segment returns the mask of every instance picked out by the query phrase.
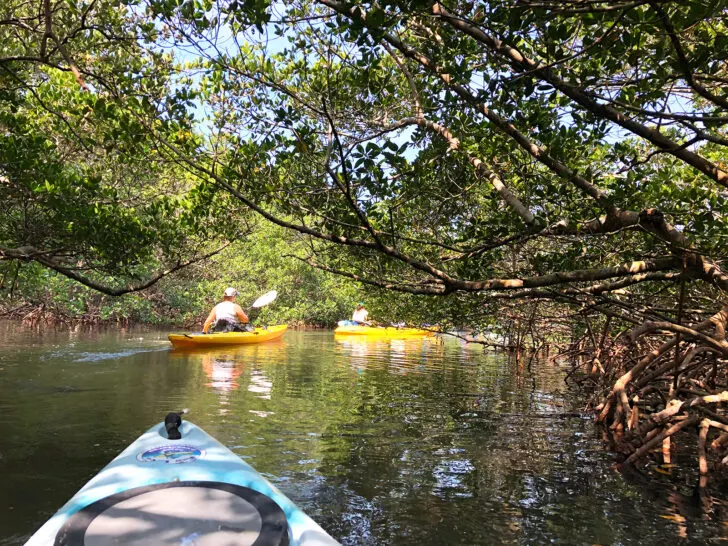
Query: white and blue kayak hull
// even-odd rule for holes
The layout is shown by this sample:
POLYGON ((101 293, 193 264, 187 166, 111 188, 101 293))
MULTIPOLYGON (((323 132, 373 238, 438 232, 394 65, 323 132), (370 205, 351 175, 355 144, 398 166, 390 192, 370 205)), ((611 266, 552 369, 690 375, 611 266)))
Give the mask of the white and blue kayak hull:
POLYGON ((321 546, 339 544, 273 485, 235 454, 194 424, 184 421, 179 428, 181 439, 168 440, 165 424, 161 423, 147 431, 95 476, 31 537, 25 546, 91 546, 109 544, 176 544, 183 546, 214 544, 321 546))

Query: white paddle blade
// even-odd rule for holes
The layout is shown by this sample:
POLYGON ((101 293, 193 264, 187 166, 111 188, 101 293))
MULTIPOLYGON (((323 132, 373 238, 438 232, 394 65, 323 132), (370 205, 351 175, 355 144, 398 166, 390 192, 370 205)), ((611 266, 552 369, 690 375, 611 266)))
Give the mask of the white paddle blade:
POLYGON ((265 306, 269 304, 276 299, 277 295, 277 290, 272 290, 259 297, 251 306, 253 308, 259 308, 265 306))

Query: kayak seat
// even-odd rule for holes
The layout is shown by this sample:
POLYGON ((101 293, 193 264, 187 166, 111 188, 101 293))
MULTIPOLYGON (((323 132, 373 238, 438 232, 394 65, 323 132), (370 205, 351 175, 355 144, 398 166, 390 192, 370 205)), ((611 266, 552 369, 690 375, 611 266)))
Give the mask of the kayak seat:
POLYGON ((241 324, 224 319, 220 319, 213 325, 212 329, 213 333, 241 332, 249 332, 255 329, 249 324, 241 324))
POLYGON ((289 546, 288 524, 285 514, 278 504, 269 497, 250 488, 222 482, 182 481, 139 487, 108 496, 85 507, 71 516, 56 535, 55 546, 98 546, 121 544, 139 546, 168 545, 289 546))

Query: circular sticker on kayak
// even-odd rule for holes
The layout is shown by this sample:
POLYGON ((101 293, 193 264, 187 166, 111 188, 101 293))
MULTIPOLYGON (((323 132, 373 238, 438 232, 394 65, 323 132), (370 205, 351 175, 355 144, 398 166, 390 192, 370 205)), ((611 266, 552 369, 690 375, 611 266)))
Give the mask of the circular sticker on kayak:
POLYGON ((138 462, 159 462, 169 464, 179 464, 192 462, 205 456, 205 451, 197 448, 191 445, 179 444, 181 445, 165 445, 152 448, 145 451, 137 455, 138 462))

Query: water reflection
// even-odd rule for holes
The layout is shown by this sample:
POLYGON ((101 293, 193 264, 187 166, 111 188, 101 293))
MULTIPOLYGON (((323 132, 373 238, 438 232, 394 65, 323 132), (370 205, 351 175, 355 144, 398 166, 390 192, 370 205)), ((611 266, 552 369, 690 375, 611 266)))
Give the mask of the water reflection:
POLYGON ((367 338, 363 336, 335 336, 335 342, 339 353, 357 373, 362 373, 367 369, 376 369, 382 367, 395 374, 405 374, 413 372, 421 372, 425 369, 429 359, 441 354, 442 344, 435 337, 395 339, 377 338, 367 338))
POLYGON ((189 407, 191 419, 252 464, 344 544, 662 544, 666 541, 701 543, 728 538, 726 488, 717 483, 696 491, 685 485, 696 482, 679 460, 673 460, 667 475, 627 477, 616 472, 588 416, 581 413, 579 400, 566 390, 561 369, 551 364, 524 370, 482 347, 452 339, 363 340, 334 338, 331 332, 288 332, 281 342, 191 351, 168 351, 164 333, 130 331, 124 333, 46 332, 40 336, 7 336, 0 345, 0 519, 0 545, 19 544, 93 474, 167 411, 189 407), (99 360, 80 360, 83 353, 116 356, 99 360))
POLYGON ((233 360, 226 360, 210 356, 207 356, 202 358, 203 369, 210 381, 206 384, 219 392, 224 393, 240 387, 236 380, 242 372, 243 364, 238 363, 233 360))
MULTIPOLYGON (((257 398, 270 401, 273 383, 261 369, 261 365, 279 360, 285 353, 285 342, 281 340, 277 341, 256 345, 233 346, 199 349, 174 349, 169 351, 170 359, 183 361, 187 366, 199 364, 207 379, 205 385, 219 395, 218 415, 225 415, 229 413, 230 394, 241 387, 241 382, 246 384, 246 390, 257 398)), ((268 417, 275 412, 250 409, 249 412, 259 417, 268 417)))
POLYGON ((266 399, 270 400, 271 396, 270 394, 273 383, 260 371, 255 370, 251 372, 250 378, 250 382, 248 386, 248 391, 255 394, 256 398, 266 399))
POLYGON ((369 364, 369 352, 378 353, 377 347, 386 347, 389 343, 385 340, 370 340, 352 337, 343 337, 339 336, 334 338, 338 350, 337 352, 348 360, 348 365, 352 367, 358 373, 363 373, 369 364))

